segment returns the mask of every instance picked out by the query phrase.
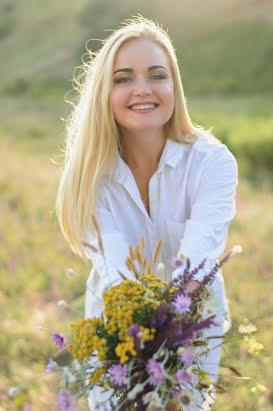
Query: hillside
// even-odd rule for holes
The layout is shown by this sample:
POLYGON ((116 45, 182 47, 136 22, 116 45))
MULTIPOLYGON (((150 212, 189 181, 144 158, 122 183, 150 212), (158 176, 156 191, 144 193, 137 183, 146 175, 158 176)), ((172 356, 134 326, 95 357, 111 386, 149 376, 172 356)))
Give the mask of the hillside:
POLYGON ((45 3, 40 0, 5 1, 0 7, 1 14, 0 23, 0 88, 6 94, 14 94, 24 92, 38 82, 54 85, 60 83, 65 90, 70 88, 74 68, 82 63, 80 57, 84 51, 86 39, 96 37, 103 33, 105 29, 116 27, 120 20, 138 12, 158 20, 167 27, 176 47, 183 73, 184 85, 187 92, 196 94, 233 93, 273 93, 273 48, 271 40, 273 36, 273 9, 271 1, 264 1, 243 0, 239 2, 222 0, 221 5, 215 0, 208 0, 205 8, 200 0, 181 2, 177 0, 171 0, 167 5, 165 1, 157 0, 156 16, 143 0, 137 7, 129 1, 123 15, 118 1, 106 0, 102 3, 97 0, 73 2, 72 0, 49 1, 45 3))

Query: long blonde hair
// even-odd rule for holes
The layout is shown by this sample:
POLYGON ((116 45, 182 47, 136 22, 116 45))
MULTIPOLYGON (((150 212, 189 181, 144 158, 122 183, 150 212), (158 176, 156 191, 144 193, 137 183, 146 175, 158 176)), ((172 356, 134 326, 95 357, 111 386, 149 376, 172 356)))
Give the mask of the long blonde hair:
POLYGON ((175 100, 174 111, 168 123, 168 137, 183 143, 193 143, 199 137, 209 140, 217 140, 209 131, 192 124, 187 109, 179 69, 175 52, 168 34, 157 24, 140 16, 124 21, 121 27, 104 40, 102 48, 95 54, 90 53, 90 61, 82 66, 84 81, 80 82, 76 81, 78 94, 78 102, 74 105, 74 109, 68 120, 64 166, 59 186, 56 204, 57 216, 64 236, 73 251, 87 262, 83 242, 85 238, 87 226, 93 231, 91 216, 96 214, 96 202, 98 194, 100 180, 107 169, 111 169, 110 178, 112 178, 114 171, 117 151, 120 147, 119 133, 110 107, 110 94, 112 86, 112 73, 114 61, 117 52, 123 43, 132 39, 141 38, 148 38, 161 46, 169 57, 173 76, 175 92, 175 100))

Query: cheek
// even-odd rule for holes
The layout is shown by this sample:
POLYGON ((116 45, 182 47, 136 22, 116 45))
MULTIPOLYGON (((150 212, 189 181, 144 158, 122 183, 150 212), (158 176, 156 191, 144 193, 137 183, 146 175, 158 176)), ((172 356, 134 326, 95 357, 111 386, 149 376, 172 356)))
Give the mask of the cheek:
POLYGON ((166 103, 171 111, 173 111, 174 107, 174 92, 173 85, 168 85, 170 86, 166 86, 162 92, 162 96, 166 102, 166 103))
POLYGON ((116 92, 113 90, 112 89, 110 96, 110 102, 111 108, 114 114, 115 111, 116 103, 116 92))
POLYGON ((113 89, 110 96, 110 102, 112 111, 114 115, 114 116, 119 113, 119 111, 123 109, 125 104, 125 100, 124 93, 121 92, 121 90, 113 89))

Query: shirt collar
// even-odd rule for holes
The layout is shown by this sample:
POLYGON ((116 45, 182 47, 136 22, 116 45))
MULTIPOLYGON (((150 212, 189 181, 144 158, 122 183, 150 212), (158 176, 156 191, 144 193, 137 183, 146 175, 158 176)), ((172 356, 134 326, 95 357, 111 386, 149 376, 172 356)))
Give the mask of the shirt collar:
MULTIPOLYGON (((181 159, 183 155, 184 151, 189 151, 191 144, 187 144, 183 143, 167 138, 159 163, 158 167, 157 172, 161 172, 166 165, 171 166, 169 167, 175 168, 181 159)), ((114 175, 116 180, 120 183, 124 183, 130 171, 129 167, 121 157, 118 151, 117 154, 117 158, 115 174, 114 175)))
POLYGON ((181 160, 184 151, 188 151, 190 145, 176 141, 172 139, 168 138, 166 141, 160 160, 158 167, 158 171, 162 169, 165 165, 167 165, 173 168, 175 168, 180 160, 181 160))

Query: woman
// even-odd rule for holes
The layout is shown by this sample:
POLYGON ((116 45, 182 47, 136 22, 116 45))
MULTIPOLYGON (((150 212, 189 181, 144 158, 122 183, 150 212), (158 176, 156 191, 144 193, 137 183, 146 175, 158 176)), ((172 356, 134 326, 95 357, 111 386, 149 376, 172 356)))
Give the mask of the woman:
MULTIPOLYGON (((188 114, 175 52, 167 33, 151 21, 139 17, 125 23, 121 28, 110 35, 97 55, 85 67, 85 79, 80 88, 79 99, 69 124, 65 165, 58 193, 57 212, 62 230, 73 251, 86 260, 86 256, 92 261, 93 267, 89 277, 86 298, 86 317, 99 316, 103 309, 102 293, 110 287, 121 282, 118 270, 124 273, 128 278, 133 278, 125 264, 130 244, 134 246, 143 234, 146 242, 146 256, 151 259, 153 250, 159 238, 163 239, 161 258, 166 266, 163 280, 169 281, 179 273, 168 264, 170 257, 181 252, 190 259, 192 268, 198 265, 203 258, 207 258, 206 269, 188 284, 189 291, 193 290, 206 271, 214 264, 224 251, 230 222, 235 216, 235 198, 237 183, 237 162, 225 145, 221 144, 210 132, 193 125, 188 114), (84 241, 97 247, 97 240, 90 215, 96 215, 100 227, 105 257, 83 245, 84 241)), ((215 310, 217 325, 207 333, 221 335, 224 331, 224 318, 228 311, 222 274, 220 270, 213 285, 214 297, 221 303, 215 310)), ((220 355, 219 339, 211 353, 204 361, 211 380, 216 382, 220 355)), ((205 401, 194 391, 195 403, 184 410, 208 409, 214 397, 208 392, 205 401)), ((109 394, 93 389, 89 397, 90 408, 95 409, 96 401, 103 401, 109 394)), ((106 409, 110 409, 106 402, 106 409)))

